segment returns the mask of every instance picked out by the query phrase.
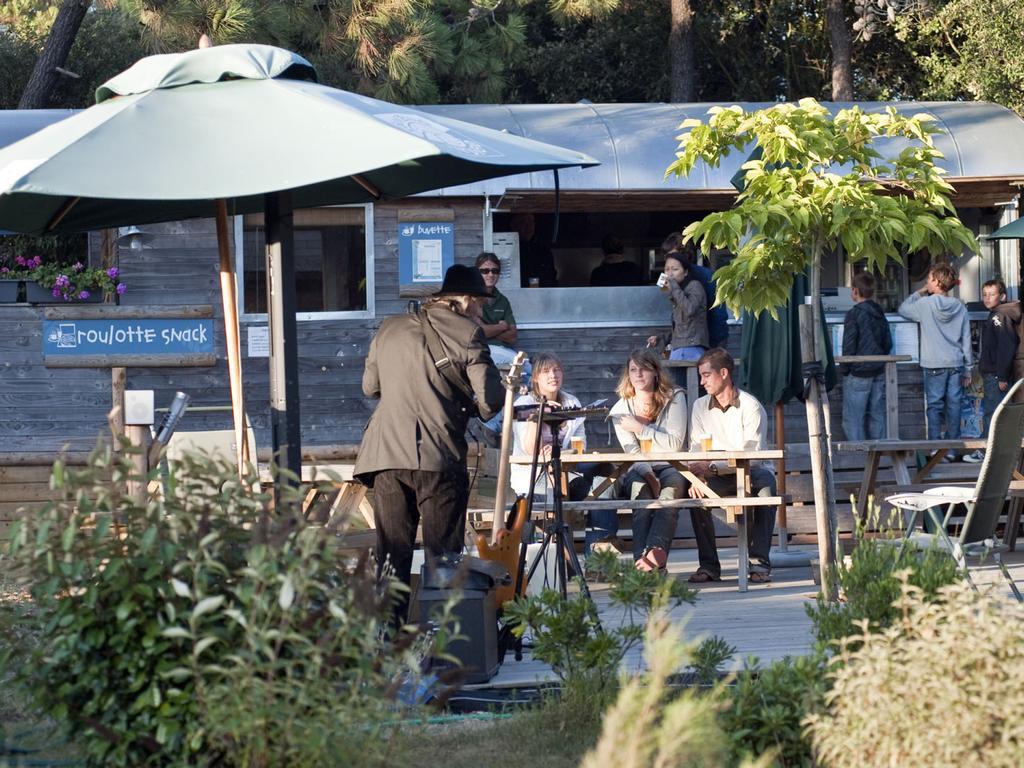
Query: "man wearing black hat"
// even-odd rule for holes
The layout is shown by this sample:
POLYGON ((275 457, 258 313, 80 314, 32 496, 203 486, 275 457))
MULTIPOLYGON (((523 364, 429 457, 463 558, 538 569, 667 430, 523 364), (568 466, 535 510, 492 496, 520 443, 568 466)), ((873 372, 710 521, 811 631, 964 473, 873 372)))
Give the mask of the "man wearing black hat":
MULTIPOLYGON (((457 264, 447 269, 441 290, 427 301, 418 313, 386 318, 371 343, 363 378, 364 395, 381 399, 365 430, 353 476, 374 489, 374 506, 377 532, 377 558, 380 569, 389 561, 398 579, 409 585, 416 527, 422 521, 424 547, 428 557, 462 551, 468 495, 466 425, 472 415, 490 419, 503 406, 504 390, 482 329, 474 321, 488 295, 480 272, 467 266, 457 264)), ((405 621, 407 598, 395 609, 398 620, 405 621)))

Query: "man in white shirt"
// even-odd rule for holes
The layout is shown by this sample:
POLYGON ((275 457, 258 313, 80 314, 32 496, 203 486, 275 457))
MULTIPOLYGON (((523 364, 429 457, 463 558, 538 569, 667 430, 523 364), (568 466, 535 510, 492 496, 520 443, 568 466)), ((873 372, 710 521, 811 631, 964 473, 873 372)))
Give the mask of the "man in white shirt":
MULTIPOLYGON (((696 400, 691 410, 690 451, 700 451, 704 439, 711 438, 713 450, 761 450, 766 448, 767 419, 765 409, 755 397, 739 389, 733 382, 735 360, 722 348, 714 348, 705 352, 697 363, 701 383, 708 394, 696 400)), ((748 543, 751 561, 749 579, 753 584, 770 582, 770 549, 775 520, 775 507, 755 507, 753 511, 751 524, 747 526, 748 543)), ((721 568, 717 552, 714 523, 710 509, 696 508, 690 511, 699 553, 699 569, 687 579, 694 584, 720 580, 721 568)), ((735 495, 735 479, 725 476, 736 472, 726 461, 690 462, 689 469, 706 483, 718 495, 731 496, 735 495)), ((752 495, 771 496, 776 495, 776 482, 773 469, 769 463, 750 467, 749 475, 752 495)), ((705 495, 695 486, 690 487, 690 496, 697 499, 705 495)))

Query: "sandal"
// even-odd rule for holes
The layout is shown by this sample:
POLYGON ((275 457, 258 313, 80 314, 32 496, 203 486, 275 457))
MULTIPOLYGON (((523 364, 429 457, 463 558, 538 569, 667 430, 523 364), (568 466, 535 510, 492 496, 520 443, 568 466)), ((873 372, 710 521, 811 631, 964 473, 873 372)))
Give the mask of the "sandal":
POLYGON ((720 581, 720 578, 715 576, 706 570, 702 569, 699 569, 689 576, 687 580, 690 583, 706 583, 716 581, 720 581))
POLYGON ((751 571, 748 575, 748 582, 753 583, 762 584, 771 582, 771 577, 770 572, 764 571, 751 571))
POLYGON ((663 573, 667 572, 667 564, 668 554, 665 549, 658 547, 652 547, 644 552, 641 558, 635 562, 637 569, 645 572, 656 571, 663 573))

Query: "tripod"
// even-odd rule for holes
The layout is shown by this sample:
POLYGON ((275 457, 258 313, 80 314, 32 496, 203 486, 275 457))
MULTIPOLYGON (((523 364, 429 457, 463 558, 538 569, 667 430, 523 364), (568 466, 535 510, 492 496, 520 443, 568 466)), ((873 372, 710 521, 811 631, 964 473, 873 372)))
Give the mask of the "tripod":
MULTIPOLYGON (((538 426, 533 448, 527 509, 528 515, 532 517, 539 458, 542 441, 542 424, 548 424, 554 436, 551 444, 550 473, 552 479, 553 507, 553 518, 546 521, 541 547, 526 576, 526 584, 530 581, 541 562, 545 562, 549 545, 554 541, 556 548, 556 561, 555 578, 557 587, 563 598, 567 596, 570 567, 580 578, 581 592, 587 599, 591 597, 578 556, 575 551, 571 527, 565 521, 563 511, 563 497, 561 485, 561 441, 558 435, 559 427, 566 422, 579 417, 581 411, 547 410, 547 402, 541 402, 537 418, 538 426)), ((525 540, 521 545, 516 577, 515 595, 522 589, 527 551, 527 546, 525 540)))

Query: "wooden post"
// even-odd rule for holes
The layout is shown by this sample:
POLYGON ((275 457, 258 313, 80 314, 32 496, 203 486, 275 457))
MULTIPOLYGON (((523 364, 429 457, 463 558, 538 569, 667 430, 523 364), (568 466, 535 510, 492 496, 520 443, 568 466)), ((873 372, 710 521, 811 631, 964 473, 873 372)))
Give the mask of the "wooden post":
POLYGON ((699 395, 699 370, 697 364, 693 364, 686 367, 687 395, 687 400, 691 406, 695 402, 699 395))
POLYGON ((899 439, 898 367, 896 361, 886 361, 885 366, 886 425, 886 437, 890 439, 899 439))
MULTIPOLYGON (((110 422, 110 427, 113 434, 123 437, 125 433, 124 412, 124 395, 126 380, 126 367, 112 367, 111 371, 112 383, 112 406, 110 422)), ((119 451, 122 446, 115 438, 114 450, 119 451)))
POLYGON ((219 257, 220 282, 224 321, 229 379, 236 448, 236 455, 239 477, 243 477, 249 460, 245 416, 240 347, 240 336, 236 292, 235 271, 229 243, 228 222, 226 200, 216 200, 216 223, 219 257))
POLYGON ((145 506, 148 500, 148 485, 149 463, 148 459, 151 439, 150 427, 146 425, 131 425, 127 428, 130 445, 138 452, 133 452, 131 457, 132 471, 132 477, 127 484, 127 493, 141 506, 145 506))
MULTIPOLYGON (((833 566, 835 562, 835 512, 831 478, 831 460, 821 405, 820 385, 816 379, 811 379, 807 398, 805 402, 808 422, 808 435, 814 491, 815 510, 822 592, 828 600, 835 601, 838 596, 836 585, 833 580, 833 566)), ((799 306, 801 357, 805 363, 818 360, 818 347, 815 342, 818 330, 813 304, 799 306)), ((816 295, 812 286, 812 301, 816 295)))
MULTIPOLYGON (((788 550, 787 513, 785 497, 786 493, 786 467, 784 455, 776 461, 776 472, 777 494, 782 498, 777 511, 776 524, 778 532, 779 549, 784 552, 788 550)), ((774 413, 775 417, 775 431, 776 447, 784 452, 785 447, 784 404, 780 401, 775 403, 774 413)))

